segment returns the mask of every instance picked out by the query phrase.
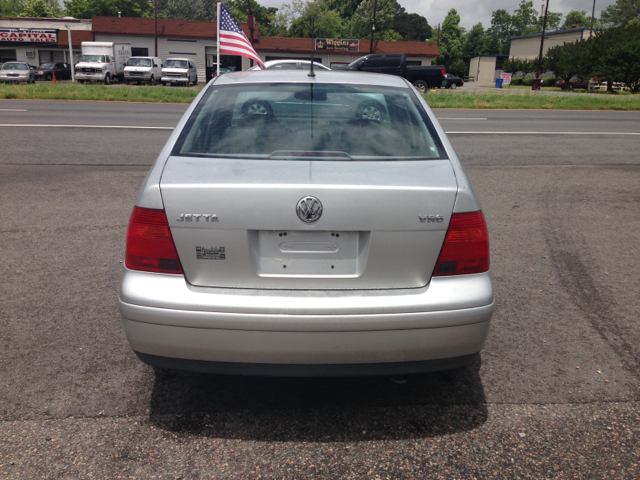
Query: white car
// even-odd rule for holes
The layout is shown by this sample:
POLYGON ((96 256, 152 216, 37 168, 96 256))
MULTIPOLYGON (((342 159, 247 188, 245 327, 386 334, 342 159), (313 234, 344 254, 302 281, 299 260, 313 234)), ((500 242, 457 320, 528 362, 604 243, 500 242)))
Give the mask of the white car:
POLYGON ((474 361, 485 342, 494 307, 487 229, 479 201, 448 139, 423 98, 408 81, 395 75, 317 70, 315 77, 299 71, 227 73, 210 81, 183 116, 144 181, 130 219, 119 305, 128 342, 141 360, 157 367, 237 374, 294 375, 357 375, 404 374, 459 367, 474 361))
POLYGON ((187 86, 198 83, 197 69, 194 62, 188 58, 168 58, 165 62, 162 71, 161 83, 164 87, 166 84, 187 86))
MULTIPOLYGON (((294 59, 288 60, 282 59, 284 60, 274 60, 263 62, 267 70, 310 70, 311 61, 305 60, 298 60, 294 59)), ((314 62, 314 69, 317 68, 325 70, 331 70, 330 68, 318 62, 314 62)), ((259 70, 261 69, 259 65, 254 66, 247 70, 259 70)))
POLYGON ((124 71, 124 80, 127 84, 136 82, 137 84, 146 83, 153 85, 159 81, 162 75, 162 60, 158 57, 130 57, 127 61, 124 71))

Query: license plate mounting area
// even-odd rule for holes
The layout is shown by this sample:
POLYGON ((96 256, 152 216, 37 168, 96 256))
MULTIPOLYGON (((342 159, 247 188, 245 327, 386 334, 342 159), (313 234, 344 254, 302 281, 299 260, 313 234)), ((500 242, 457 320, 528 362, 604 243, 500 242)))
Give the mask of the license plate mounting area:
POLYGON ((257 275, 265 277, 290 277, 313 278, 325 277, 346 278, 358 277, 363 273, 366 261, 370 232, 318 231, 255 231, 250 234, 252 245, 252 262, 257 275))

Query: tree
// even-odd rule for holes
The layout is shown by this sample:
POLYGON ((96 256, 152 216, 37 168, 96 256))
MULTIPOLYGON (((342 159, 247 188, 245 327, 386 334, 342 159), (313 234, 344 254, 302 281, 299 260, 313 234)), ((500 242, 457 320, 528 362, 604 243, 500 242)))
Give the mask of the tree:
POLYGON ((619 27, 603 32, 598 33, 595 37, 584 42, 589 48, 591 63, 590 73, 605 79, 608 85, 608 91, 612 90, 612 82, 624 82, 634 94, 639 91, 640 67, 640 24, 632 24, 625 27, 619 27))
POLYGON ((568 86, 569 80, 575 75, 589 76, 591 68, 590 60, 592 57, 590 50, 591 44, 587 41, 579 41, 555 46, 548 50, 545 56, 545 69, 553 72, 555 77, 564 80, 568 86))
POLYGON ((487 44, 486 33, 481 22, 473 26, 469 33, 465 36, 462 56, 466 65, 470 60, 470 59, 476 56, 489 53, 487 49, 487 44))
POLYGON ((64 11, 60 6, 56 0, 27 0, 22 6, 22 8, 18 15, 21 17, 33 17, 56 18, 60 18, 64 15, 64 11))
MULTIPOLYGON (((364 0, 358 6, 349 24, 349 30, 351 35, 359 39, 366 39, 370 38, 373 15, 374 0, 364 0)), ((375 19, 375 38, 379 39, 383 39, 387 30, 391 30, 395 16, 396 4, 395 0, 378 0, 375 19)))
POLYGON ((497 54, 508 54, 511 37, 517 34, 514 30, 511 16, 506 10, 500 9, 492 12, 492 17, 491 26, 488 32, 488 47, 490 47, 490 52, 497 54))
POLYGON ((399 34, 402 40, 411 41, 424 41, 432 37, 432 28, 429 24, 426 18, 416 13, 407 13, 404 7, 400 6, 396 1, 396 8, 395 17, 392 25, 392 29, 399 34))
POLYGON ((8 17, 17 16, 22 10, 24 6, 24 0, 0 0, 0 17, 8 17))
POLYGON ((441 31, 439 48, 440 52, 440 62, 446 66, 447 70, 457 74, 464 74, 467 69, 467 66, 463 59, 463 39, 462 30, 459 25, 460 17, 455 9, 450 9, 443 22, 441 31))
POLYGON ((571 10, 567 15, 561 29, 568 29, 584 27, 590 27, 591 23, 591 17, 587 16, 587 12, 583 11, 571 10))
POLYGON ((605 24, 613 27, 624 26, 631 24, 637 24, 640 20, 640 0, 617 0, 615 4, 609 6, 601 12, 601 21, 605 24))
POLYGON ((67 14, 76 18, 85 19, 95 16, 117 16, 119 11, 123 17, 149 17, 153 12, 153 4, 148 0, 65 0, 64 4, 66 8, 67 14))
POLYGON ((330 10, 326 10, 326 8, 321 2, 308 2, 306 8, 301 16, 293 20, 289 31, 289 35, 295 37, 309 38, 318 37, 339 37, 343 30, 343 22, 338 12, 330 10))
POLYGON ((516 9, 511 17, 511 20, 513 31, 517 32, 516 35, 521 35, 527 26, 534 26, 538 24, 538 12, 534 7, 532 1, 521 0, 519 7, 516 9))

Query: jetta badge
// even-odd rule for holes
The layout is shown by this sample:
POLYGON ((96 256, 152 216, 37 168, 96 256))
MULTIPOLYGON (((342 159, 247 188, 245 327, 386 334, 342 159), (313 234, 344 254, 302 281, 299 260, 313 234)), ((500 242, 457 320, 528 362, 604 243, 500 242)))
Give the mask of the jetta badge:
POLYGON ((303 221, 307 223, 312 223, 316 221, 321 217, 323 210, 321 202, 316 198, 312 196, 306 196, 299 200, 297 204, 296 211, 299 218, 303 221))

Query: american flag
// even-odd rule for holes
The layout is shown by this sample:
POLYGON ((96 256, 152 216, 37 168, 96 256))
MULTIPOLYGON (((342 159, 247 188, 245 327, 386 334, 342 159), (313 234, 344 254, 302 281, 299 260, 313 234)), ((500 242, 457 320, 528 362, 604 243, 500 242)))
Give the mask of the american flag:
POLYGON ((220 15, 218 24, 219 34, 220 54, 237 55, 247 57, 257 62, 263 70, 265 67, 262 61, 252 46, 250 42, 235 19, 222 3, 220 6, 220 15))

